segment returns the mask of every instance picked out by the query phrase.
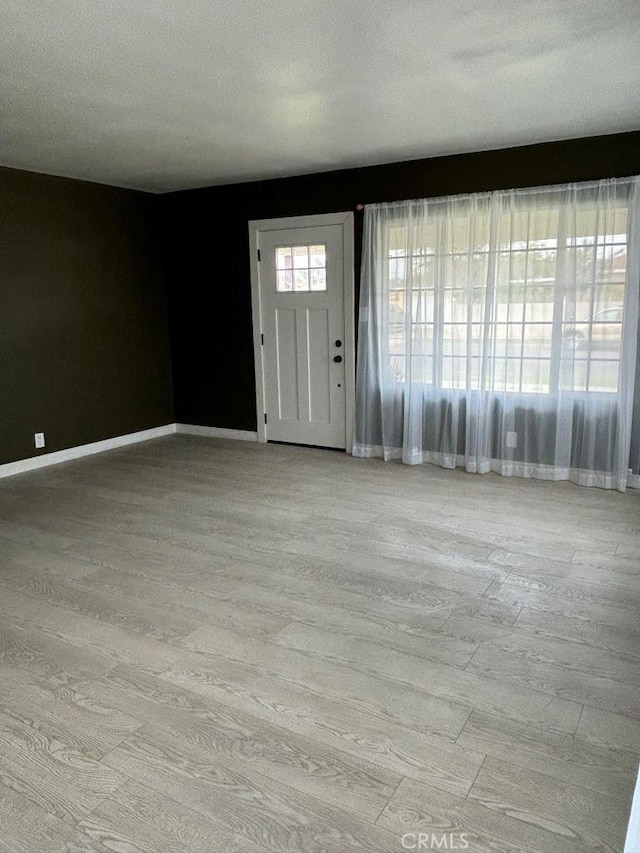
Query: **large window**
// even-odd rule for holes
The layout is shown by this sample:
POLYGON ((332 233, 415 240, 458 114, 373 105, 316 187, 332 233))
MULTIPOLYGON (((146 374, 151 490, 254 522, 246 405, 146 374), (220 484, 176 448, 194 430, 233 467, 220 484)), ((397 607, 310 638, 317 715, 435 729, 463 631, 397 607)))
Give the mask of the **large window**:
POLYGON ((640 176, 584 183, 369 205, 365 209, 358 349, 354 454, 400 458, 411 465, 428 460, 449 468, 464 464, 467 470, 559 479, 625 490, 629 465, 638 343, 638 302, 640 282, 640 176))
POLYGON ((399 383, 419 383, 439 388, 546 394, 561 391, 611 393, 618 390, 627 270, 628 205, 623 201, 603 208, 595 203, 577 201, 570 211, 551 195, 536 194, 498 207, 486 196, 472 205, 447 200, 426 217, 391 215, 385 229, 387 266, 385 333, 387 379, 399 383))

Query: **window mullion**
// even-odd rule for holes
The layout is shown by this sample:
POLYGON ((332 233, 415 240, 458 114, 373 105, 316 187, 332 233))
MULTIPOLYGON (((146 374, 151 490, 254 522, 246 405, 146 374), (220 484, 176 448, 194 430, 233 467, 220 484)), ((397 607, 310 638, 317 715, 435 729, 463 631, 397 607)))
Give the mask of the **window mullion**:
POLYGON ((495 306, 498 271, 499 245, 499 226, 502 210, 500 199, 493 197, 490 203, 489 216, 489 233, 487 267, 487 273, 484 296, 482 324, 482 337, 483 343, 480 355, 479 391, 495 390, 493 386, 495 379, 491 370, 495 371, 495 355, 496 325, 497 319, 495 306), (493 347, 490 358, 489 347, 493 347))
POLYGON ((434 384, 436 388, 442 388, 443 362, 444 288, 443 275, 445 228, 444 220, 438 221, 437 234, 437 242, 434 260, 435 265, 434 274, 434 361, 433 367, 434 375, 434 384))
POLYGON ((472 376, 473 322, 474 271, 474 246, 473 231, 477 215, 477 207, 474 206, 473 212, 469 216, 468 222, 467 243, 467 307, 466 340, 465 379, 465 389, 470 391, 472 376))
POLYGON ((550 370, 550 383, 549 392, 556 395, 559 391, 562 349, 564 302, 567 289, 567 267, 568 205, 562 205, 559 214, 556 250, 556 264, 552 329, 551 361, 550 370))
MULTIPOLYGON (((529 290, 528 285, 530 250, 531 220, 531 210, 527 210, 527 225, 524 274, 522 286, 523 288, 523 314, 520 338, 521 346, 520 354, 519 375, 518 391, 522 393, 524 362, 525 338, 525 332, 527 327, 528 313, 528 296, 529 290)), ((507 378, 509 367, 507 357, 507 378)))
POLYGON ((415 243, 414 226, 413 217, 409 216, 407 227, 407 235, 405 253, 404 307, 405 311, 404 324, 405 381, 409 385, 413 380, 414 357, 413 352, 414 341, 413 298, 413 268, 416 248, 415 243))
MULTIPOLYGON (((585 383, 585 390, 588 392, 591 386, 592 358, 593 347, 592 349, 593 321, 595 305, 595 294, 598 276, 598 237, 601 225, 602 217, 600 208, 596 209, 596 219, 594 232, 593 278, 590 284, 589 315, 588 320, 587 355, 585 383)), ((606 245, 606 233, 603 233, 603 259, 604 257, 604 249, 606 245)), ((606 232, 606 217, 604 217, 603 230, 606 232)))

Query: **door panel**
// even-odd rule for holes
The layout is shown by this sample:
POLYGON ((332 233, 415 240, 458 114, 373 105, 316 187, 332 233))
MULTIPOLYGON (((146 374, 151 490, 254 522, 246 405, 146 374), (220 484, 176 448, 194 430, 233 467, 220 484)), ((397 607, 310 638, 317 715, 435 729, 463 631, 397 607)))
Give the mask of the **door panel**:
POLYGON ((264 375, 268 439, 341 448, 346 446, 345 412, 346 404, 343 352, 335 341, 344 341, 344 251, 342 225, 326 225, 258 232, 258 245, 260 250, 259 281, 262 322, 264 375))
POLYGON ((329 333, 329 313, 327 308, 310 309, 309 307, 306 311, 306 322, 308 365, 309 374, 316 370, 315 381, 309 383, 309 420, 314 423, 329 424, 331 419, 330 382, 331 384, 330 363, 326 356, 330 352, 329 333))
POLYGON ((278 417, 286 421, 298 421, 300 414, 299 387, 298 389, 299 378, 297 357, 298 347, 297 320, 295 308, 276 308, 275 319, 275 339, 276 353, 278 417))

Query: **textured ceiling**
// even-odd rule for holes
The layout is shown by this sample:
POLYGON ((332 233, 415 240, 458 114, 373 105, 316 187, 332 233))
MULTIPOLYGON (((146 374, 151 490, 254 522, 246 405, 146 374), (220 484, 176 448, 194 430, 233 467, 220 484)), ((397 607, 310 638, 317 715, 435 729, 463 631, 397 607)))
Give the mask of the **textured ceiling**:
POLYGON ((640 129, 640 3, 636 0, 542 0, 519 2, 501 0, 137 0, 2 0, 0 7, 0 164, 158 192, 185 188, 629 130, 640 129))

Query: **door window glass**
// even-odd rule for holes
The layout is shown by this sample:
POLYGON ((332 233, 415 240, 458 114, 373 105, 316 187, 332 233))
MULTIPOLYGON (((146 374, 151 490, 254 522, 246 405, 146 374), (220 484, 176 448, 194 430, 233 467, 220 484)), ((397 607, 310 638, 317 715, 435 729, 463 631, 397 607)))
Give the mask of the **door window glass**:
POLYGON ((322 244, 282 246, 276 247, 276 292, 299 292, 326 291, 326 245, 322 244))

